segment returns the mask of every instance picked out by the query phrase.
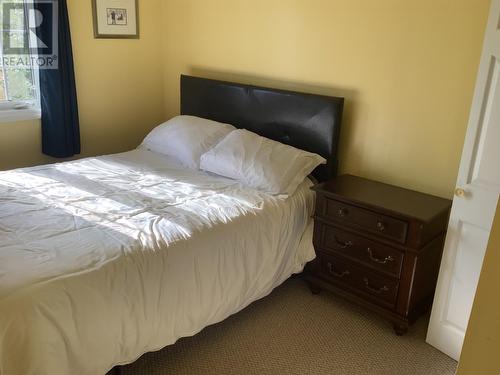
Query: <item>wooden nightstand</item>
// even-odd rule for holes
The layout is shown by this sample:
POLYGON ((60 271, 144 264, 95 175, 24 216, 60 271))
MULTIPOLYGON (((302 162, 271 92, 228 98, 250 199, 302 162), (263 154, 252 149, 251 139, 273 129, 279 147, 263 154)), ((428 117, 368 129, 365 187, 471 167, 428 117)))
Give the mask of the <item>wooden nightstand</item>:
POLYGON ((438 274, 451 204, 449 200, 349 175, 343 175, 313 187, 317 194, 314 229, 314 242, 317 258, 308 268, 305 277, 314 293, 326 289, 375 311, 393 322, 395 331, 399 335, 404 334, 416 318, 429 307, 432 301, 438 274))

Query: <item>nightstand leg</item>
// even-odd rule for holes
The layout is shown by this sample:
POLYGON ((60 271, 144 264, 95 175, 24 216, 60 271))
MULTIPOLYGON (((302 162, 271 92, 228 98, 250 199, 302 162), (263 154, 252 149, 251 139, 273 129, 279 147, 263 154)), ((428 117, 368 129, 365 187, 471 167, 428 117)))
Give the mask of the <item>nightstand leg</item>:
POLYGON ((393 323, 393 327, 395 332, 397 336, 402 336, 406 334, 408 330, 408 324, 406 323, 393 323))
POLYGON ((312 294, 316 295, 322 292, 322 288, 308 281, 307 282, 307 283, 309 287, 312 294))

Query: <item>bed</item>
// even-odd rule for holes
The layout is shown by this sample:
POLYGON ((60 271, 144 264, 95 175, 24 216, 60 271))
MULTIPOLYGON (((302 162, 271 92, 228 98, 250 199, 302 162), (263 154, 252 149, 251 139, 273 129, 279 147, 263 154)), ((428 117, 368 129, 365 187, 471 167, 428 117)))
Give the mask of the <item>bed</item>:
MULTIPOLYGON (((130 363, 146 352, 158 350, 183 337, 194 335, 206 326, 219 322, 269 293, 293 274, 301 272, 305 264, 314 258, 311 217, 314 201, 310 179, 304 180, 293 195, 284 198, 249 188, 237 181, 201 171, 186 169, 173 158, 143 149, 128 152, 0 173, 0 375, 103 374, 115 366, 130 363)), ((314 177, 322 181, 336 173, 338 137, 344 99, 269 89, 186 76, 181 76, 181 113, 228 123, 323 156, 328 162, 314 170, 314 177)))

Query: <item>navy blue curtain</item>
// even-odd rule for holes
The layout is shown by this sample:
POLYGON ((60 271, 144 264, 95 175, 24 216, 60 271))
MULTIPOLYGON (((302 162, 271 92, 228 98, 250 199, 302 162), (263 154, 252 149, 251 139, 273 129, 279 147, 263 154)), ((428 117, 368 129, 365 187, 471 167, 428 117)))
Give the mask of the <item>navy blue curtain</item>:
POLYGON ((80 153, 80 142, 79 121, 71 39, 69 20, 66 0, 55 0, 49 3, 45 2, 35 2, 34 7, 42 17, 36 31, 38 42, 39 65, 43 65, 40 70, 40 84, 42 135, 42 150, 44 154, 60 158, 69 157, 80 153), (49 64, 56 64, 57 68, 49 68, 49 64))

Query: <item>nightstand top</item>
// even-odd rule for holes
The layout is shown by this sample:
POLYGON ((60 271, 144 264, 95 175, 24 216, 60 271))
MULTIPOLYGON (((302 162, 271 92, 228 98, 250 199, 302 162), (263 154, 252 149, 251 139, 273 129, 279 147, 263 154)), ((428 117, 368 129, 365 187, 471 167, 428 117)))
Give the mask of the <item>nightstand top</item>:
POLYGON ((336 198, 349 201, 377 209, 381 209, 396 214, 414 218, 423 222, 428 222, 437 216, 450 209, 452 203, 450 200, 390 185, 351 175, 342 175, 320 184, 313 187, 316 192, 336 197, 336 198))

